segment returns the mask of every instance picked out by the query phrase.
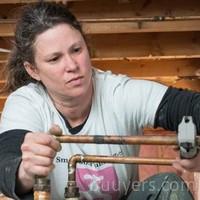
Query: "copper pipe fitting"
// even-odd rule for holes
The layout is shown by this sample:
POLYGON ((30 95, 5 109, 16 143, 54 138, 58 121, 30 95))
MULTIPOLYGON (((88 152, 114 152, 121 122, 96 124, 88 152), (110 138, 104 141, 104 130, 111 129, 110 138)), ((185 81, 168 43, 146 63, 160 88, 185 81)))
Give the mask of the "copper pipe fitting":
POLYGON ((74 155, 69 159, 68 166, 68 181, 67 186, 65 189, 65 198, 66 200, 72 198, 78 198, 79 196, 79 192, 77 191, 76 180, 76 166, 78 162, 90 162, 109 163, 128 164, 141 164, 160 165, 172 165, 172 164, 174 160, 172 159, 168 159, 148 158, 128 157, 123 157, 105 156, 87 155, 83 155, 77 154, 75 155, 74 155))
MULTIPOLYGON (((77 143, 100 144, 105 144, 138 145, 142 145, 140 144, 149 145, 174 145, 178 146, 178 141, 176 135, 172 136, 157 136, 153 135, 143 136, 145 135, 139 136, 115 136, 111 135, 107 136, 97 136, 95 135, 91 136, 83 135, 79 136, 73 135, 62 135, 62 132, 56 128, 51 130, 50 129, 50 133, 55 136, 56 139, 61 143, 77 143)), ((118 157, 108 156, 86 155, 73 155, 70 159, 68 165, 68 181, 67 186, 65 189, 65 199, 78 199, 79 195, 78 186, 77 188, 75 180, 76 164, 79 162, 95 162, 112 163, 135 164, 161 165, 171 165, 174 160, 172 159, 145 158, 131 157, 118 157)), ((196 143, 200 146, 200 138, 198 135, 196 138, 196 143)), ((36 200, 41 200, 39 199, 33 199, 36 200)))
POLYGON ((136 164, 155 165, 172 165, 172 164, 174 161, 174 159, 166 159, 152 158, 126 157, 107 156, 88 155, 87 155, 75 154, 77 155, 73 155, 69 160, 68 165, 68 181, 71 182, 75 181, 76 180, 75 178, 76 164, 79 162, 90 162, 109 163, 128 164, 136 164))
POLYGON ((35 183, 33 188, 34 192, 34 200, 50 200, 50 180, 46 177, 40 176, 42 177, 38 176, 35 179, 35 183))

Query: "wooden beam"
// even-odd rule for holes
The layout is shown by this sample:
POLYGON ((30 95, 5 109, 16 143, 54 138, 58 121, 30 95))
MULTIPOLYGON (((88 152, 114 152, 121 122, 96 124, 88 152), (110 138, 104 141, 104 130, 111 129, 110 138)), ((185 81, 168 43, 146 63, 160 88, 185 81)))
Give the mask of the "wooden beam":
MULTIPOLYGON (((127 20, 121 21, 103 21, 99 22, 93 21, 88 21, 87 19, 83 19, 79 21, 81 21, 83 29, 86 34, 104 34, 125 33, 141 33, 141 32, 145 33, 150 32, 175 32, 180 31, 178 32, 189 31, 200 31, 200 19, 196 20, 192 21, 193 20, 175 21, 166 21, 154 22, 148 21, 150 22, 145 22, 125 21, 127 20)), ((14 34, 14 28, 16 21, 14 20, 0 20, 0 36, 6 37, 15 35, 14 34)))
POLYGON ((139 33, 144 32, 142 33, 153 32, 167 32, 188 31, 200 31, 200 20, 197 20, 193 21, 189 20, 187 21, 166 21, 154 22, 148 21, 150 22, 142 21, 137 21, 139 22, 131 21, 119 21, 111 22, 113 21, 97 22, 84 22, 83 20, 83 29, 86 34, 103 34, 124 33, 139 33))
POLYGON ((16 21, 14 20, 0 20, 0 37, 10 37, 14 35, 14 29, 16 21))
POLYGON ((113 60, 116 58, 117 60, 122 59, 126 60, 145 59, 160 59, 165 58, 165 59, 188 58, 200 58, 200 32, 187 32, 189 33, 181 32, 175 32, 173 33, 150 33, 130 34, 98 35, 94 35, 88 36, 88 40, 92 55, 93 58, 105 60, 109 60, 109 59, 113 60))
POLYGON ((90 19, 99 18, 116 18, 143 17, 147 17, 160 16, 166 17, 189 16, 194 16, 200 14, 200 2, 197 0, 184 1, 176 0, 171 1, 167 0, 153 0, 149 1, 145 0, 129 0, 129 3, 119 3, 119 0, 100 0, 102 1, 94 0, 89 0, 87 1, 79 2, 71 4, 69 8, 80 18, 92 18, 90 19))
POLYGON ((120 60, 100 61, 92 61, 93 66, 100 69, 105 70, 103 71, 109 70, 117 74, 125 74, 132 77, 153 76, 177 76, 181 77, 190 76, 190 77, 195 76, 197 72, 200 68, 200 59, 166 59, 167 60, 163 59, 159 60, 131 60, 133 61, 124 60, 118 61, 120 60))
MULTIPOLYGON (((200 14, 200 2, 196 0, 184 1, 186 2, 180 4, 180 0, 175 0, 171 1, 163 0, 146 1, 146 0, 135 1, 129 0, 128 3, 122 3, 118 0, 100 0, 102 1, 94 0, 53 0, 59 2, 73 2, 68 4, 68 6, 73 12, 77 16, 81 18, 90 18, 92 19, 101 17, 106 18, 110 17, 115 18, 144 17, 153 16, 158 17, 156 16, 165 17, 170 17, 175 18, 178 16, 195 16, 200 14)), ((4 6, 10 5, 15 6, 20 6, 20 4, 24 4, 36 2, 39 0, 1 0, 0 3, 3 11, 4 6)), ((54 1, 52 0, 45 0, 48 1, 54 1)))

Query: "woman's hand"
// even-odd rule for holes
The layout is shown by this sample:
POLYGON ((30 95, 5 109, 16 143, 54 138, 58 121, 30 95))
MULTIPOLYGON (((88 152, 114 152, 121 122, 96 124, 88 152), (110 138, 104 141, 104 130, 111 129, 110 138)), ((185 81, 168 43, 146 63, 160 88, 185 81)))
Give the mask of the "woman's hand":
POLYGON ((52 135, 43 133, 36 133, 28 132, 25 137, 23 143, 21 146, 22 156, 22 160, 18 171, 18 175, 17 192, 22 193, 26 192, 32 189, 34 183, 34 179, 36 175, 41 176, 46 176, 51 172, 54 167, 53 160, 56 154, 61 148, 60 144, 52 135))
POLYGON ((192 159, 183 159, 177 158, 175 162, 174 161, 173 165, 178 171, 184 171, 186 170, 192 172, 200 172, 200 153, 198 153, 197 156, 192 159))

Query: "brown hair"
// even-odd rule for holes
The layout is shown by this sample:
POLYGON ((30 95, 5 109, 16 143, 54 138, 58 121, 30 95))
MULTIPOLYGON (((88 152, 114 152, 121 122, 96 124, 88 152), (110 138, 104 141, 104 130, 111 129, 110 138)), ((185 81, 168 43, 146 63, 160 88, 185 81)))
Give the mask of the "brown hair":
POLYGON ((82 35, 85 38, 80 24, 75 17, 64 5, 53 2, 41 2, 34 4, 25 6, 21 15, 16 25, 15 35, 14 40, 14 45, 9 57, 7 65, 5 67, 5 74, 6 82, 2 92, 11 92, 22 86, 23 86, 31 82, 37 82, 29 76, 24 67, 24 62, 27 61, 32 64, 34 64, 34 50, 33 46, 37 36, 45 31, 50 28, 61 23, 65 23, 70 25, 79 31, 82 35))

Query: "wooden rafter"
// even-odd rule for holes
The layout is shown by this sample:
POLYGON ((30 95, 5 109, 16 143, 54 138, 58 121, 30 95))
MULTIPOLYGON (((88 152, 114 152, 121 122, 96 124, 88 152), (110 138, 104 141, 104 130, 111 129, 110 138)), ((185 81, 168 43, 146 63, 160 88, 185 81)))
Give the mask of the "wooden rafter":
MULTIPOLYGON (((94 21, 94 20, 83 19, 79 21, 83 22, 82 23, 83 29, 86 34, 104 34, 123 33, 154 32, 167 32, 188 31, 200 31, 200 19, 192 20, 188 20, 161 21, 159 23, 155 21, 136 21, 133 19, 128 19, 130 20, 125 19, 124 21, 120 20, 98 20, 94 21)), ((14 34, 14 29, 16 21, 14 20, 0 20, 0 36, 8 37, 9 36, 13 36, 14 34)))

